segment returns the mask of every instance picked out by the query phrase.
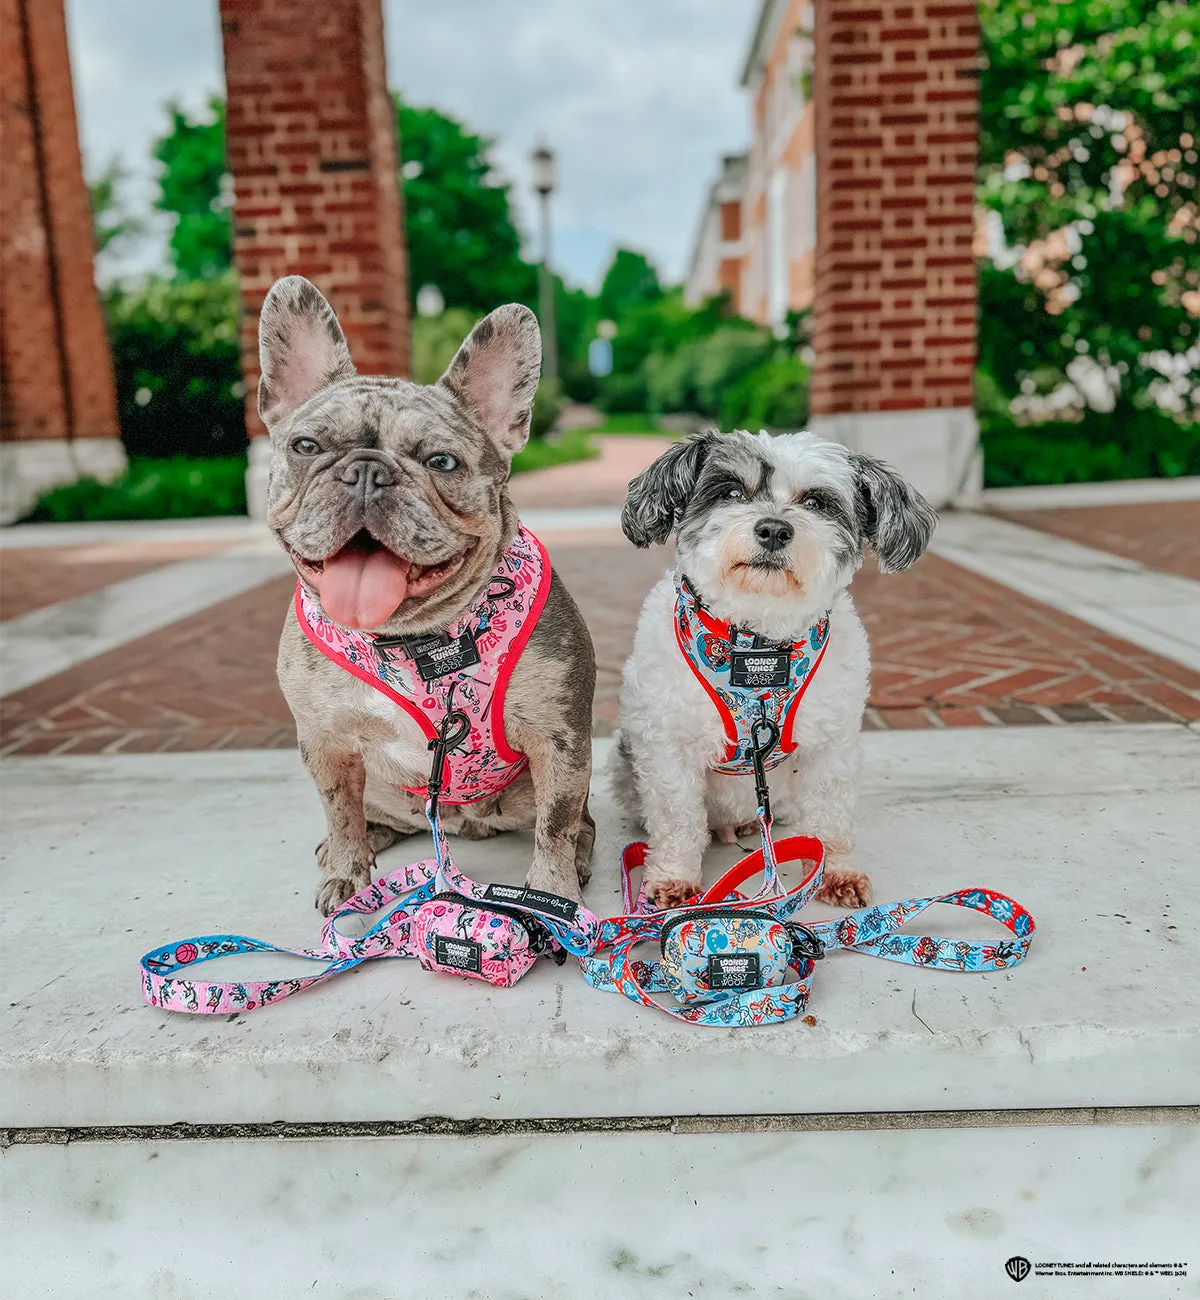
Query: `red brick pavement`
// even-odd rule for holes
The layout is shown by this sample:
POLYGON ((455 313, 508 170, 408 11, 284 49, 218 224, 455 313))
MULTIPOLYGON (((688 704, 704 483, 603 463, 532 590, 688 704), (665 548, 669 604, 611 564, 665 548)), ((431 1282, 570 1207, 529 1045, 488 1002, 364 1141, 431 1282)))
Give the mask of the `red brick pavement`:
MULTIPOLYGON (((1048 724, 1091 721, 1177 721, 1200 718, 1200 676, 931 555, 908 573, 886 577, 866 568, 855 582, 855 595, 871 636, 875 665, 867 728, 1048 724)), ((295 743, 291 718, 274 679, 275 647, 292 584, 283 577, 0 701, 0 752, 7 754, 79 753, 286 747, 295 743)), ((671 561, 665 551, 635 551, 617 532, 546 536, 555 563, 592 627, 599 663, 594 732, 609 735, 616 723, 620 673, 643 596, 671 561)))
POLYGON ((1200 581, 1200 501, 1170 502, 1007 512, 1004 516, 1014 522, 1131 559, 1151 568, 1169 572, 1200 581))
POLYGON ((232 544, 229 540, 148 541, 133 539, 129 540, 60 547, 28 547, 0 550, 0 620, 7 620, 30 611, 84 595, 170 563, 221 550, 232 544))

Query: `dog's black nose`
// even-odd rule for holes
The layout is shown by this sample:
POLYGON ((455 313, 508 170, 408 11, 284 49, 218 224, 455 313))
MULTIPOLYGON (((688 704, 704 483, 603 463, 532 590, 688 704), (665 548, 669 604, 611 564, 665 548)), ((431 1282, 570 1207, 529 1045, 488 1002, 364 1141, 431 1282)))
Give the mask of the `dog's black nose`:
POLYGON ((754 535, 763 550, 773 552, 783 549, 794 538, 794 529, 787 521, 774 517, 759 519, 754 528, 754 535))
POLYGON ((379 489, 395 485, 395 479, 388 467, 379 461, 372 459, 356 459, 343 466, 339 471, 339 479, 355 492, 360 492, 367 496, 371 496, 379 489))

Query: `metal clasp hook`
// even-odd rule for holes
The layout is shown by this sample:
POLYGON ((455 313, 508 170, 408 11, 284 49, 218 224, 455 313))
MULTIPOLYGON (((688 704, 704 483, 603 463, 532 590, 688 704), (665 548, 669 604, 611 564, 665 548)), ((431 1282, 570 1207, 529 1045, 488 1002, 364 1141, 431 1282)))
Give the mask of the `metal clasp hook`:
POLYGON ((431 815, 435 817, 442 788, 443 772, 448 754, 457 749, 470 734, 470 721, 462 711, 452 707, 456 683, 452 683, 446 696, 446 713, 437 729, 437 735, 428 742, 428 748, 433 754, 427 789, 431 815))
POLYGON ((765 762, 780 740, 780 730, 777 724, 767 716, 765 700, 759 699, 759 716, 755 718, 750 728, 751 758, 753 768, 756 798, 764 818, 769 820, 771 815, 769 789, 767 784, 765 762))

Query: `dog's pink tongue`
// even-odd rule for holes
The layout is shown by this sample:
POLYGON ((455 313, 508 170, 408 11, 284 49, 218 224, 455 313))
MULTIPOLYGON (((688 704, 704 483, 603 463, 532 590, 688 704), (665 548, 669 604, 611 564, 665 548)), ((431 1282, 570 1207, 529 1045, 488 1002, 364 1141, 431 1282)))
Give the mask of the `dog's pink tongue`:
POLYGON ((369 552, 347 548, 325 561, 320 583, 320 601, 327 614, 335 621, 349 627, 374 628, 386 622, 405 599, 408 587, 408 565, 386 550, 369 552))

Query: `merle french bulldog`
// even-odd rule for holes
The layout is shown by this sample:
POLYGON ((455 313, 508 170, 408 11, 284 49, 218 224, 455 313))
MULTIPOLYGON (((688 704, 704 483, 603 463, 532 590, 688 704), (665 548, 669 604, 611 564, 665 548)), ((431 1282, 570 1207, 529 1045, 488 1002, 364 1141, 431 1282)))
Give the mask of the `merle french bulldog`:
MULTIPOLYGON (((513 456, 527 441, 542 352, 536 318, 520 304, 500 307, 477 324, 434 385, 356 374, 341 327, 330 305, 309 281, 293 275, 275 283, 261 309, 259 410, 272 438, 268 524, 292 560, 305 593, 335 626, 372 639, 440 634, 488 593, 490 580, 518 533, 518 519, 506 488, 513 456)), ((375 878, 375 854, 402 836, 426 829, 422 798, 405 787, 423 788, 429 773, 428 736, 409 713, 321 652, 301 628, 294 603, 285 621, 278 657, 279 681, 296 721, 301 754, 322 800, 329 833, 316 850, 321 872, 316 905, 327 914, 375 878)), ((500 725, 508 746, 529 764, 501 794, 443 810, 446 831, 476 839, 509 829, 534 829, 534 850, 526 884, 579 901, 588 876, 595 829, 586 804, 591 768, 591 711, 596 662, 587 626, 559 577, 552 573, 543 609, 509 678, 500 725)))

